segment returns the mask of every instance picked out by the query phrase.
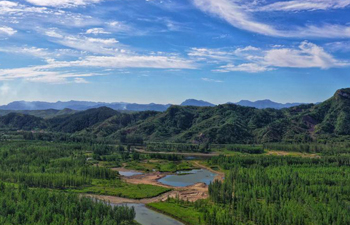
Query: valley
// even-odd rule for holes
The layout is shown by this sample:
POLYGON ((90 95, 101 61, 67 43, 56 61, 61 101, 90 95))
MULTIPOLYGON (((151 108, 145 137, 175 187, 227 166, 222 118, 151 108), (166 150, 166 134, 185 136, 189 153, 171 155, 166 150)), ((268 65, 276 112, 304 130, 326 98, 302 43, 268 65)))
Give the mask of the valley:
MULTIPOLYGON (((121 113, 104 107, 46 119, 16 112, 0 117, 1 130, 0 161, 0 188, 17 196, 22 203, 14 208, 29 204, 28 199, 19 197, 25 192, 34 196, 40 194, 48 198, 68 198, 78 205, 86 201, 90 206, 106 207, 100 215, 113 209, 113 224, 135 224, 152 225, 152 221, 168 221, 163 224, 214 225, 231 224, 319 224, 324 221, 328 224, 347 224, 350 220, 348 210, 350 179, 350 142, 347 129, 347 120, 349 101, 346 90, 340 90, 329 100, 321 104, 278 110, 265 110, 229 105, 206 108, 186 107, 171 107, 164 113, 147 111, 138 113, 121 113), (125 211, 126 218, 120 215, 119 211, 125 211)), ((62 215, 69 216, 80 223, 89 218, 100 222, 110 221, 110 216, 95 218, 93 209, 83 216, 66 210, 62 215)), ((0 212, 0 222, 18 219, 15 212, 6 207, 6 218, 0 212)), ((59 223, 61 219, 51 212, 47 219, 59 223)), ((9 195, 1 195, 0 200, 5 204, 10 201, 9 195)), ((27 223, 37 221, 33 218, 26 217, 27 223)))

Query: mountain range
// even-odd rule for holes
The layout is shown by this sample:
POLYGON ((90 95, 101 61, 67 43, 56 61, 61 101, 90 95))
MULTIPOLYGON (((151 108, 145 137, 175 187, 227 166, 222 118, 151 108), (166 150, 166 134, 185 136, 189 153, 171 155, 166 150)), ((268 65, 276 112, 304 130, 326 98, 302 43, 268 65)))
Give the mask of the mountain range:
MULTIPOLYGON (((30 102, 26 101, 16 101, 10 103, 6 105, 0 106, 0 110, 14 111, 15 110, 27 111, 38 110, 59 110, 69 109, 77 111, 81 111, 94 108, 104 107, 108 107, 115 110, 122 111, 154 111, 163 112, 167 110, 172 104, 157 104, 153 103, 147 104, 127 103, 123 102, 108 103, 102 102, 77 101, 73 101, 63 102, 59 101, 54 103, 37 101, 30 102)), ((236 103, 228 103, 231 104, 235 104, 243 106, 254 107, 260 109, 271 108, 278 109, 287 108, 303 104, 304 103, 289 103, 283 104, 274 102, 270 100, 264 100, 253 102, 247 100, 243 100, 236 103)), ((188 99, 183 102, 179 105, 184 106, 213 107, 217 105, 205 101, 193 99, 188 99)), ((0 112, 0 115, 6 112, 0 112)))
POLYGON ((163 141, 185 143, 259 143, 283 141, 288 142, 300 142, 323 141, 327 136, 341 140, 350 138, 350 89, 339 89, 333 97, 319 104, 307 104, 281 109, 260 109, 230 104, 207 107, 185 106, 170 106, 165 112, 147 111, 128 113, 117 111, 107 107, 95 108, 64 115, 60 115, 45 119, 31 115, 13 112, 0 117, 0 128, 14 130, 43 130, 55 133, 65 133, 74 137, 111 139, 112 140, 123 140, 123 142, 132 142, 132 140, 163 141))

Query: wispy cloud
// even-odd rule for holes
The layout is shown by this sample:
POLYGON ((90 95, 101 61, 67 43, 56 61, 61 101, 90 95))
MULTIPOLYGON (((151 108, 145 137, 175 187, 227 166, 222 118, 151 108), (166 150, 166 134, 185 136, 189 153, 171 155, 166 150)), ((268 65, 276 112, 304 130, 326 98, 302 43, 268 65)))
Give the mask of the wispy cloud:
POLYGON ((223 81, 222 80, 218 80, 209 78, 202 78, 200 79, 206 82, 207 82, 222 83, 223 81))
POLYGON ((86 34, 92 34, 96 35, 101 34, 111 34, 111 32, 108 32, 106 31, 102 28, 90 28, 92 29, 88 29, 86 32, 86 34))
POLYGON ((206 61, 211 60, 210 61, 215 63, 216 62, 228 61, 228 62, 233 60, 238 57, 242 57, 243 54, 256 51, 258 51, 261 49, 251 46, 246 46, 248 47, 232 49, 234 48, 211 49, 207 48, 192 48, 188 53, 189 56, 199 61, 206 61))
POLYGON ((350 4, 350 0, 297 0, 293 0, 291 1, 282 1, 276 2, 259 7, 254 7, 256 8, 252 10, 261 11, 302 11, 306 10, 310 11, 317 10, 321 10, 336 9, 348 7, 350 4))
POLYGON ((298 49, 280 48, 282 49, 273 49, 266 52, 263 63, 269 66, 281 67, 300 68, 317 68, 326 69, 334 67, 341 67, 350 66, 350 62, 338 60, 328 53, 321 47, 309 42, 305 41, 299 45, 298 49))
MULTIPOLYGON (((284 37, 294 37, 301 38, 310 37, 325 38, 350 38, 350 26, 345 25, 331 24, 327 24, 320 26, 313 25, 309 25, 293 28, 295 29, 278 29, 272 25, 266 23, 260 22, 254 18, 252 14, 252 10, 243 5, 239 5, 236 1, 224 0, 193 0, 195 6, 202 11, 213 15, 221 18, 225 20, 234 27, 251 32, 269 36, 284 37)), ((346 6, 349 4, 339 4, 339 6, 346 6)))
POLYGON ((67 7, 82 6, 90 4, 102 2, 104 0, 25 0, 28 2, 32 4, 41 6, 58 7, 67 7))
MULTIPOLYGON (((254 49, 254 51, 248 51, 242 52, 240 48, 232 52, 241 52, 241 54, 235 54, 236 58, 231 58, 231 60, 228 64, 220 66, 213 71, 220 72, 238 72, 258 73, 273 70, 277 68, 315 68, 324 69, 344 67, 350 66, 350 61, 342 60, 337 59, 323 48, 315 44, 305 41, 295 48, 288 48, 281 46, 274 46, 273 48, 265 50, 261 49, 255 49, 250 46, 246 49, 254 49)), ((226 58, 220 62, 223 63, 227 62, 226 58)), ((215 52, 215 50, 211 50, 210 52, 215 52)))
POLYGON ((47 65, 25 67, 12 69, 0 69, 0 80, 6 80, 23 79, 29 81, 35 82, 58 83, 67 83, 67 82, 84 83, 88 82, 83 77, 89 77, 103 75, 103 74, 71 72, 73 68, 101 68, 105 69, 114 68, 141 68, 164 69, 194 69, 196 68, 195 64, 191 61, 174 56, 148 55, 132 55, 123 54, 116 56, 88 56, 82 59, 73 61, 56 61, 52 59, 47 60, 47 65))
POLYGON ((229 64, 222 66, 219 67, 219 69, 213 71, 220 72, 240 72, 255 73, 259 73, 268 71, 273 69, 267 66, 261 65, 254 63, 242 63, 244 64, 237 65, 229 64))

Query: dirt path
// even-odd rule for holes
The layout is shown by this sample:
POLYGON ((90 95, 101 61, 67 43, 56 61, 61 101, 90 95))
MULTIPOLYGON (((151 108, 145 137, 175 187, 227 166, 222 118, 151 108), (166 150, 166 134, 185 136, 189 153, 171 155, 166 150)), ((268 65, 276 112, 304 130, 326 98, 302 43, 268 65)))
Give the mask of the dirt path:
MULTIPOLYGON (((164 201, 169 198, 178 198, 183 200, 187 200, 192 202, 196 201, 200 199, 204 199, 208 198, 208 186, 204 183, 197 183, 193 185, 185 187, 175 187, 160 183, 158 180, 168 175, 173 173, 154 172, 148 173, 140 174, 128 177, 121 177, 125 182, 133 184, 146 184, 158 186, 171 189, 173 190, 159 196, 151 198, 147 198, 138 200, 119 197, 113 196, 97 195, 89 194, 85 196, 87 196, 101 200, 110 202, 114 204, 133 203, 139 203, 146 204, 154 202, 164 201)), ((211 171, 211 172, 216 174, 214 180, 224 181, 225 173, 213 170, 213 169, 202 164, 198 161, 193 161, 194 166, 211 171)), ((122 167, 120 168, 114 168, 111 170, 120 171, 131 171, 122 167)))
POLYGON ((109 202, 114 204, 135 203, 139 203, 146 204, 154 202, 164 201, 171 197, 171 198, 175 198, 177 197, 183 200, 187 200, 192 202, 196 201, 200 199, 204 199, 208 198, 208 188, 206 184, 202 183, 198 183, 191 186, 185 187, 179 188, 181 187, 176 187, 175 190, 168 192, 156 197, 150 198, 138 199, 140 200, 119 197, 113 196, 98 195, 90 194, 86 194, 85 196, 109 202))
POLYGON ((212 169, 212 168, 206 166, 199 163, 199 161, 194 161, 194 163, 193 161, 194 165, 199 167, 200 168, 208 170, 211 172, 216 174, 215 178, 213 179, 216 180, 223 181, 225 177, 225 173, 224 172, 220 172, 212 169))

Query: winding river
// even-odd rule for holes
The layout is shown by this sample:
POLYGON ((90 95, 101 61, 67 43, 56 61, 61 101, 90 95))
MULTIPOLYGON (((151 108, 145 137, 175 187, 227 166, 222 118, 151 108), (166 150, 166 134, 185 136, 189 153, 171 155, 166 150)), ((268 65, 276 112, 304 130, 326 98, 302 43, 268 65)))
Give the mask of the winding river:
MULTIPOLYGON (((143 225, 184 225, 184 224, 166 215, 157 212, 147 208, 144 204, 133 204, 130 203, 126 204, 122 204, 130 207, 134 207, 136 213, 136 217, 135 220, 139 223, 143 225)), ((110 205, 116 206, 116 204, 112 204, 110 205)))

